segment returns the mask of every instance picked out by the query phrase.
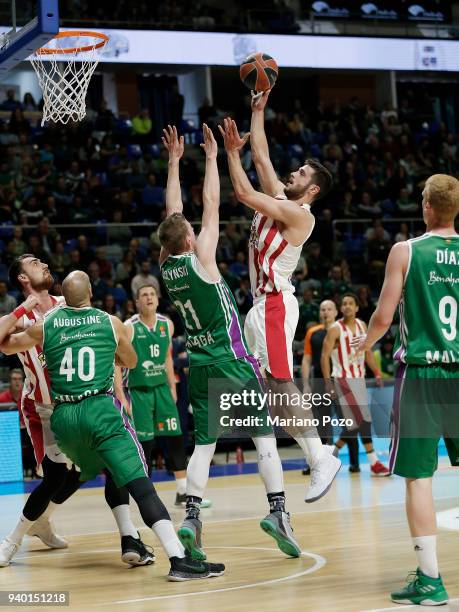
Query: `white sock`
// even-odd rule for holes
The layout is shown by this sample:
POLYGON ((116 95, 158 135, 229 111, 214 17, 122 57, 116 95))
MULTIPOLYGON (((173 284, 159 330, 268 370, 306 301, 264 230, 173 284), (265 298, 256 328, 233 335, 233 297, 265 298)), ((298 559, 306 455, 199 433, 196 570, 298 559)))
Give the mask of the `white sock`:
POLYGON ((129 506, 128 504, 122 504, 111 509, 114 516, 116 522, 121 536, 133 536, 136 540, 139 536, 138 532, 132 522, 129 506))
POLYGON ((155 523, 152 528, 160 541, 162 546, 169 558, 174 557, 184 558, 185 556, 184 548, 178 538, 171 521, 169 520, 160 520, 155 523))
POLYGON ((378 457, 375 451, 373 450, 374 451, 367 452, 367 457, 370 464, 370 466, 372 466, 376 463, 378 462, 378 457))
POLYGON ((48 506, 41 516, 36 520, 43 519, 49 519, 51 515, 59 506, 59 504, 57 504, 51 501, 52 502, 49 502, 48 506))
POLYGON ((186 490, 186 477, 181 477, 183 478, 176 478, 177 493, 181 495, 185 494, 186 490))
POLYGON ((438 578, 439 574, 436 548, 437 536, 434 535, 427 536, 413 537, 412 540, 418 563, 420 570, 426 575, 433 578, 438 578))
POLYGON ((202 498, 208 481, 210 465, 214 454, 215 453, 216 443, 205 445, 195 445, 195 447, 187 468, 186 485, 186 494, 202 498))
POLYGON ((315 437, 303 436, 299 435, 294 437, 294 438, 301 448, 305 456, 309 466, 311 466, 322 456, 323 450, 323 446, 321 441, 319 437, 315 437))
POLYGON ((18 523, 14 529, 7 537, 9 540, 19 545, 20 545, 24 537, 28 530, 35 521, 31 521, 25 518, 23 514, 21 514, 18 523))
POLYGON ((253 439, 257 452, 257 458, 259 471, 267 493, 276 493, 284 491, 283 474, 281 461, 278 453, 276 441, 275 437, 258 437, 253 439))

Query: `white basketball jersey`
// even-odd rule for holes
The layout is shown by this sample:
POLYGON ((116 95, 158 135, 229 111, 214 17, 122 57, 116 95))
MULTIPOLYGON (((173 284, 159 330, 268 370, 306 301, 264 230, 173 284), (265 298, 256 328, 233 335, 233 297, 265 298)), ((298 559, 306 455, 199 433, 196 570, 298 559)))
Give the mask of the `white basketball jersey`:
MULTIPOLYGON (((41 347, 36 346, 29 350, 18 354, 24 370, 25 377, 22 398, 31 400, 41 404, 52 404, 50 389, 50 381, 41 347)), ((44 318, 42 313, 37 310, 34 310, 29 313, 24 315, 22 319, 22 323, 25 330, 36 322, 44 318)), ((65 302, 63 296, 50 296, 54 307, 65 302)))
MULTIPOLYGON (((301 245, 293 246, 286 241, 279 230, 276 221, 256 212, 252 221, 249 245, 249 266, 251 286, 251 290, 254 297, 260 297, 268 293, 276 293, 284 291, 294 292, 294 287, 291 282, 291 278, 297 266, 302 250, 304 242, 309 238, 310 233, 301 245)), ((309 204, 304 204, 300 207, 310 212, 309 204)), ((276 199, 286 200, 286 195, 277 195, 276 199)))
POLYGON ((356 329, 355 333, 340 319, 333 325, 339 328, 340 334, 337 347, 333 350, 331 355, 332 363, 332 377, 337 378, 365 378, 365 355, 363 351, 358 352, 351 346, 351 342, 354 337, 365 334, 365 328, 361 320, 357 319, 355 321, 356 329))

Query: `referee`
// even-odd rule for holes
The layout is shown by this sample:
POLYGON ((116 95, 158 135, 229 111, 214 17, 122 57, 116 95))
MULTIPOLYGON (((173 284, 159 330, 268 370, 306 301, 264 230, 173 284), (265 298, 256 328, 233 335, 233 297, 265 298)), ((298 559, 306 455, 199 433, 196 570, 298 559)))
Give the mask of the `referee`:
MULTIPOLYGON (((332 300, 323 300, 320 305, 319 314, 320 324, 310 327, 307 332, 305 338, 302 365, 303 391, 323 394, 325 391, 321 366, 321 360, 322 346, 329 327, 334 323, 338 314, 337 308, 335 304, 332 300)), ((331 423, 323 424, 323 416, 332 416, 333 403, 329 406, 321 405, 312 407, 315 418, 319 420, 319 425, 317 429, 323 444, 333 444, 333 429, 331 423)))

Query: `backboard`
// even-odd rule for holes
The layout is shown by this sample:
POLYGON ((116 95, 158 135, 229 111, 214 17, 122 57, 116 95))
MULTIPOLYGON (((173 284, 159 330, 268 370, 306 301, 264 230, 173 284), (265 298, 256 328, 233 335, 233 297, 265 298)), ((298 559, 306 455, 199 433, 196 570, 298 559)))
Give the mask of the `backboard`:
POLYGON ((58 0, 37 0, 37 14, 25 25, 19 29, 16 28, 16 17, 15 6, 16 0, 11 0, 11 23, 12 29, 0 37, 0 79, 10 70, 19 63, 25 60, 37 49, 44 45, 59 32, 59 21, 58 0))

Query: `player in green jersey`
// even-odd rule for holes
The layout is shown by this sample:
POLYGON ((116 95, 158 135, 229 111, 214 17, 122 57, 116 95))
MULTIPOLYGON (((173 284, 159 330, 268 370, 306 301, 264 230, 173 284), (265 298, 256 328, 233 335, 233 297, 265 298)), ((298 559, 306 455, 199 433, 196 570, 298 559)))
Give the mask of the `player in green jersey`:
POLYGON ((136 296, 137 314, 125 321, 131 341, 138 358, 137 367, 130 369, 126 369, 123 376, 120 368, 116 367, 115 378, 116 395, 128 413, 132 416, 137 435, 145 454, 149 475, 151 475, 155 437, 165 437, 169 456, 170 465, 176 479, 177 489, 175 505, 180 506, 186 503, 186 460, 183 435, 176 403, 177 398, 175 376, 172 358, 171 345, 174 328, 172 321, 157 312, 158 298, 155 287, 147 284, 138 288, 136 296))
MULTIPOLYGON (((212 379, 223 379, 237 385, 249 381, 261 392, 261 375, 255 358, 249 353, 233 296, 221 276, 216 263, 216 251, 219 234, 219 211, 220 189, 217 162, 217 145, 210 129, 204 124, 204 149, 206 156, 206 168, 203 193, 203 212, 201 230, 196 238, 193 229, 183 214, 179 177, 179 161, 183 153, 183 138, 178 139, 176 129, 169 126, 163 141, 169 152, 169 168, 166 197, 167 219, 159 226, 159 236, 162 247, 160 258, 162 276, 167 289, 182 318, 187 334, 187 347, 190 357, 189 394, 195 423, 195 448, 187 469, 187 493, 186 518, 179 531, 179 537, 195 558, 206 558, 201 546, 200 506, 209 475, 209 467, 216 448, 217 432, 209 430, 209 407, 208 382, 212 379)), ((257 450, 259 470, 265 486, 271 512, 260 523, 262 528, 275 539, 280 549, 291 557, 299 557, 301 550, 293 535, 285 505, 282 467, 271 427, 266 425, 267 413, 265 408, 258 413, 263 424, 253 432, 253 440, 257 450)))
POLYGON ((459 344, 458 327, 459 279, 459 236, 456 232, 454 222, 459 210, 459 180, 447 175, 435 174, 426 181, 422 201, 423 217, 427 231, 423 236, 395 244, 392 248, 387 261, 385 278, 377 308, 370 321, 367 334, 359 340, 357 345, 360 350, 368 350, 389 330, 397 305, 400 313, 399 338, 394 357, 400 361, 397 375, 399 383, 394 394, 393 429, 390 463, 391 471, 406 478, 406 511, 418 566, 405 587, 391 594, 393 602, 426 605, 441 605, 449 600, 439 572, 436 550, 436 520, 432 487, 432 479, 438 463, 437 449, 440 438, 444 437, 451 463, 459 466, 459 439, 457 411, 457 393, 459 385, 459 344))
POLYGON ((143 451, 133 429, 113 393, 113 385, 115 361, 118 365, 130 368, 136 367, 137 357, 128 336, 127 329, 117 318, 91 306, 92 293, 89 278, 84 272, 74 271, 63 281, 63 289, 66 305, 52 310, 39 322, 23 332, 10 336, 5 343, 9 350, 24 351, 38 345, 42 347, 51 381, 51 395, 55 407, 51 419, 51 426, 60 448, 81 470, 80 481, 94 478, 104 466, 110 471, 117 486, 126 488, 137 503, 145 524, 155 532, 170 560, 171 565, 168 580, 179 581, 222 575, 225 565, 196 562, 188 557, 175 532, 168 513, 147 475, 143 451))

